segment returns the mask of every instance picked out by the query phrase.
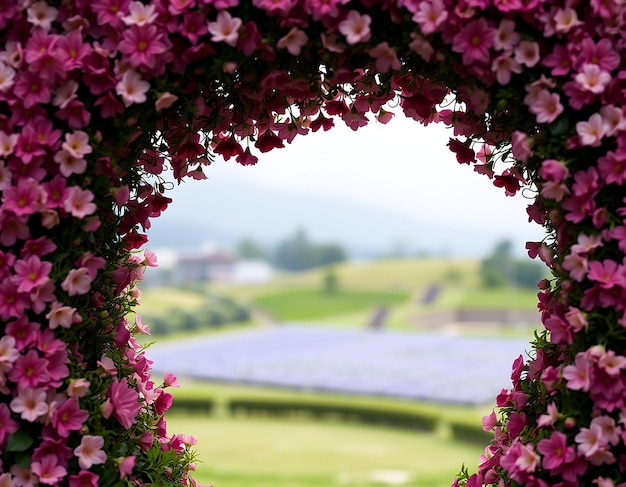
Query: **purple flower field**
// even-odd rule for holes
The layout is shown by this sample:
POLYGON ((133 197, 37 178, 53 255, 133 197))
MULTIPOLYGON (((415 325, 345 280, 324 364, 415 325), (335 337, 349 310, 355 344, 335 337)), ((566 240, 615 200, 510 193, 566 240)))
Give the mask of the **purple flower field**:
POLYGON ((287 388, 394 397, 437 402, 476 405, 492 402, 501 389, 510 387, 510 373, 513 360, 531 347, 526 340, 516 339, 451 336, 431 333, 376 331, 299 326, 294 324, 215 335, 177 342, 153 345, 148 351, 148 358, 154 361, 153 369, 156 374, 170 371, 181 377, 227 382, 277 386, 287 388))

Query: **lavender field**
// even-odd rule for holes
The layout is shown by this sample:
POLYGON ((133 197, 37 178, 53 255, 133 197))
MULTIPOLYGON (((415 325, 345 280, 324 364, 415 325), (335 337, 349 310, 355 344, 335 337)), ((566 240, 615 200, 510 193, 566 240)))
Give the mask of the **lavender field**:
POLYGON ((531 347, 526 340, 518 339, 468 337, 426 333, 326 328, 288 324, 284 325, 195 338, 189 340, 152 345, 146 354, 154 361, 153 370, 157 374, 168 370, 181 377, 227 382, 266 385, 289 388, 394 397, 398 398, 470 405, 479 405, 492 402, 501 389, 510 387, 511 363, 531 347))

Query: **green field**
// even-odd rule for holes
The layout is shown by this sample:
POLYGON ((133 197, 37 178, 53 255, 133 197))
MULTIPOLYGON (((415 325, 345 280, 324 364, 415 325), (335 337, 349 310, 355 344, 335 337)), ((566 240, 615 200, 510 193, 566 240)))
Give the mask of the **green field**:
POLYGON ((190 434, 197 438, 198 465, 195 477, 201 484, 212 484, 216 487, 289 487, 352 486, 357 487, 391 485, 402 485, 408 487, 448 487, 464 462, 470 469, 476 465, 483 448, 452 441, 429 434, 334 422, 315 422, 304 420, 281 420, 269 418, 248 417, 244 418, 210 417, 170 414, 167 418, 169 431, 190 434))
POLYGON ((339 291, 334 294, 326 294, 318 289, 300 289, 292 291, 287 291, 279 293, 259 296, 254 300, 254 304, 262 308, 280 321, 307 320, 314 320, 318 318, 344 314, 361 310, 369 311, 380 306, 392 306, 400 304, 406 301, 408 297, 407 293, 395 292, 349 291, 339 291))

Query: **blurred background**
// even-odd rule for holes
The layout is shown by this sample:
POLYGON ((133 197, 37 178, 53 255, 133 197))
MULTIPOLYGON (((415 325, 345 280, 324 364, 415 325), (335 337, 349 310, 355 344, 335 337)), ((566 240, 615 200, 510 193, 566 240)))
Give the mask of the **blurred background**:
POLYGON ((542 228, 529 224, 525 209, 533 195, 531 190, 512 198, 469 167, 459 165, 446 145, 453 132, 439 126, 423 127, 399 115, 387 125, 372 124, 354 132, 340 123, 331 131, 297 139, 288 147, 261 155, 258 166, 243 167, 232 161, 215 161, 206 171, 209 180, 187 182, 170 192, 175 202, 151 226, 148 248, 156 252, 160 267, 146 271, 138 313, 152 330, 148 352, 155 379, 166 370, 176 373, 182 388, 174 390, 174 406, 166 415, 169 431, 193 435, 199 440, 196 478, 200 483, 223 487, 403 486, 412 487, 448 487, 463 464, 474 469, 490 437, 481 430, 481 418, 492 410, 497 393, 510 385, 511 362, 530 349, 529 341, 540 324, 536 304, 536 282, 546 275, 546 267, 528 258, 523 244, 544 238, 542 228))

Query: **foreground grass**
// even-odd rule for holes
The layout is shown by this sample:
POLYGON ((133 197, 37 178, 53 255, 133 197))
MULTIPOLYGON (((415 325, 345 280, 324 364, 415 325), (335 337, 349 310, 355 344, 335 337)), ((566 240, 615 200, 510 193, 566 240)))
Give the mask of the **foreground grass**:
POLYGON ((334 422, 314 422, 303 420, 281 420, 255 417, 235 418, 180 415, 174 413, 167 416, 168 431, 190 434, 199 439, 197 449, 199 462, 195 477, 201 484, 212 484, 216 487, 297 487, 402 485, 408 487, 432 487, 449 486, 463 462, 470 467, 477 465, 482 448, 455 442, 429 434, 334 422))

